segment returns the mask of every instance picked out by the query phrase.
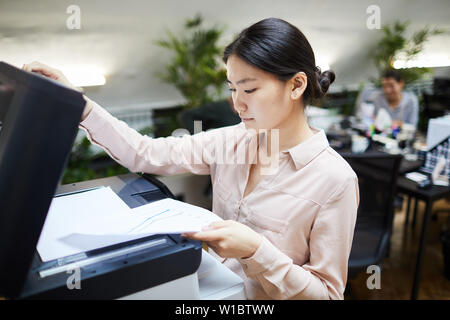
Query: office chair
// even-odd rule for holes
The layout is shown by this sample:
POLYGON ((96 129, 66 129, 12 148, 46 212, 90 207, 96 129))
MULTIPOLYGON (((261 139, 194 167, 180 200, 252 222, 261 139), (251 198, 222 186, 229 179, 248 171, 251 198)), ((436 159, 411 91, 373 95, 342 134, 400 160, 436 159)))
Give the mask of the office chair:
POLYGON ((366 154, 342 154, 358 176, 360 199, 351 252, 348 263, 348 279, 355 278, 358 273, 371 265, 379 265, 385 256, 389 255, 394 213, 394 200, 396 192, 396 185, 399 168, 402 157, 401 155, 379 154, 366 154))

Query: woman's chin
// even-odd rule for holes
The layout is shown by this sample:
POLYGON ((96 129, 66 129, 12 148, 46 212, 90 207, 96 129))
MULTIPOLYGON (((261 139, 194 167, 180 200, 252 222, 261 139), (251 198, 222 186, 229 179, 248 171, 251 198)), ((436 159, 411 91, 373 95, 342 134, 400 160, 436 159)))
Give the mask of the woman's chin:
POLYGON ((247 130, 248 129, 257 129, 257 125, 255 120, 253 119, 242 119, 242 121, 244 124, 247 130))
POLYGON ((252 124, 244 123, 246 129, 249 130, 257 130, 257 129, 256 127, 251 125, 252 124))

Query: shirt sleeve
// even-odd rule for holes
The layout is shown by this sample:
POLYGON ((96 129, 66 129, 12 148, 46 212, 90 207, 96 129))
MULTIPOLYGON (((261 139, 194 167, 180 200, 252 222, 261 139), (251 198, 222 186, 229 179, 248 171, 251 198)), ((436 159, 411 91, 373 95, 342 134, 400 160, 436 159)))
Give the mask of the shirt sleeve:
POLYGON ((302 266, 294 264, 292 259, 273 245, 270 241, 263 237, 263 241, 253 256, 246 259, 239 259, 246 275, 260 283, 267 294, 274 299, 343 299, 348 269, 348 260, 351 250, 359 200, 359 193, 357 177, 350 179, 337 191, 333 194, 320 210, 310 233, 310 260, 302 266))
POLYGON ((85 130, 88 138, 92 143, 104 149, 106 153, 116 161, 133 172, 143 172, 161 175, 171 175, 189 172, 196 174, 210 174, 210 166, 214 161, 214 146, 220 129, 202 132, 192 136, 158 138, 154 139, 143 135, 131 128, 124 122, 114 117, 92 100, 85 98, 92 108, 88 115, 79 125, 81 129, 85 130))
POLYGON ((373 101, 374 108, 373 117, 375 119, 377 117, 378 113, 383 106, 384 104, 383 99, 383 95, 379 93, 375 96, 375 97, 373 101))
POLYGON ((418 101, 417 97, 413 94, 411 94, 410 98, 407 105, 404 107, 406 108, 404 122, 412 125, 417 126, 419 109, 418 101))

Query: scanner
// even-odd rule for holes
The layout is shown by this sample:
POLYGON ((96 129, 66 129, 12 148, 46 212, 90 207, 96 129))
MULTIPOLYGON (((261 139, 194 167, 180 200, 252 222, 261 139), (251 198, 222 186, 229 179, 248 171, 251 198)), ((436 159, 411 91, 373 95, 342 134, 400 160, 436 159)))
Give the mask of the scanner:
POLYGON ((177 234, 153 235, 50 261, 43 262, 35 249, 53 197, 84 190, 101 185, 109 185, 130 208, 173 196, 169 189, 160 181, 153 176, 132 174, 68 185, 58 186, 78 129, 85 102, 82 94, 57 82, 17 68, 0 61, 0 295, 10 299, 115 299, 186 277, 196 272, 202 260, 201 242, 182 238, 177 234), (72 288, 69 284, 70 276, 79 277, 80 290, 72 288))

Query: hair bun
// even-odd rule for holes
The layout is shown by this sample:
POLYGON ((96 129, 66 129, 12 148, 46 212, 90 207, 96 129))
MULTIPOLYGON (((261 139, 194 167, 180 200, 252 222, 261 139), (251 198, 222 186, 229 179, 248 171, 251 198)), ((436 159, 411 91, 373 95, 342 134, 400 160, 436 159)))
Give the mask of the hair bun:
POLYGON ((325 94, 328 90, 329 86, 334 82, 335 78, 335 74, 332 70, 328 70, 321 73, 320 74, 319 78, 319 82, 322 92, 322 94, 325 94))

